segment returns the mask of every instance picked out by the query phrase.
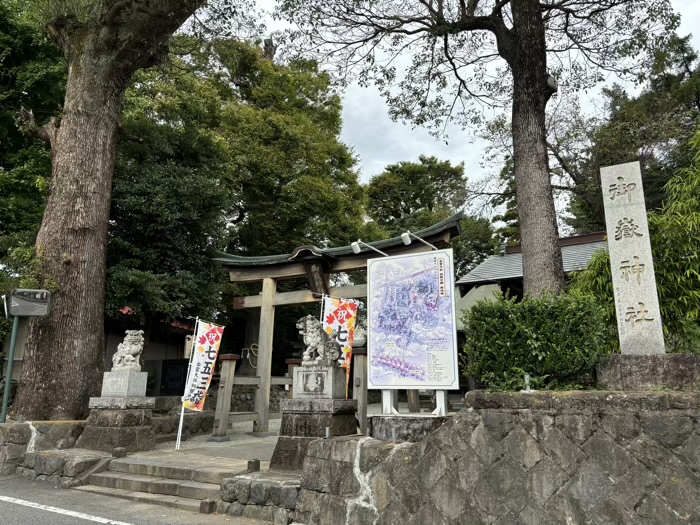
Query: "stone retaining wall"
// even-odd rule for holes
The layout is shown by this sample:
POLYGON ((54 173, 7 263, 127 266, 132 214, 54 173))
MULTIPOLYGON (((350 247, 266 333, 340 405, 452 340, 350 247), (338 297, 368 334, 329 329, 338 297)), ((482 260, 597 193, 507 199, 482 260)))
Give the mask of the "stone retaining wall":
POLYGON ((222 500, 217 508, 217 512, 264 521, 271 522, 277 525, 287 525, 294 519, 299 493, 299 476, 270 471, 244 474, 222 480, 222 500))
MULTIPOLYGON (((255 412, 255 393, 258 387, 245 385, 234 385, 232 389, 231 412, 255 412)), ((283 385, 271 385, 270 390, 270 412, 275 413, 280 411, 279 405, 281 400, 288 399, 288 392, 283 385)), ((206 409, 211 410, 215 410, 216 402, 218 395, 218 388, 211 388, 205 402, 206 409)))
POLYGON ((85 426, 85 421, 41 421, 30 423, 8 423, 0 424, 0 474, 13 474, 17 468, 22 465, 27 454, 55 449, 60 450, 70 449, 74 447, 85 426))
MULTIPOLYGON (((201 413, 186 413, 183 422, 183 435, 186 439, 198 435, 211 433, 213 427, 214 417, 214 413, 209 411, 205 411, 201 413)), ((156 442, 162 442, 176 439, 180 416, 181 415, 169 415, 153 416, 151 422, 155 436, 156 442)))
POLYGON ((39 481, 45 481, 64 488, 79 486, 86 483, 90 474, 106 469, 111 456, 103 453, 81 449, 73 449, 69 450, 51 450, 39 452, 31 452, 26 454, 20 465, 16 468, 15 473, 39 481))
POLYGON ((700 393, 549 392, 528 394, 506 394, 474 392, 467 397, 467 407, 420 443, 391 444, 362 436, 312 441, 304 466, 297 520, 308 525, 488 525, 666 525, 700 523, 700 393))
POLYGON ((17 467, 21 464, 25 457, 27 447, 32 437, 32 430, 28 424, 12 423, 2 423, 0 426, 0 475, 9 475, 14 474, 17 467))

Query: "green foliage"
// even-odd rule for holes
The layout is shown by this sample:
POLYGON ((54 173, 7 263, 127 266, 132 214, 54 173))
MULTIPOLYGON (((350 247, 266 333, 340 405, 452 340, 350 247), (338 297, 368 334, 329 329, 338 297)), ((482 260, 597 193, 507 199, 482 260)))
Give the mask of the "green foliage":
POLYGON ((454 166, 448 161, 440 161, 435 157, 428 157, 421 155, 418 162, 402 162, 387 166, 382 174, 372 177, 367 187, 368 203, 368 213, 389 235, 398 235, 407 229, 415 231, 425 226, 425 215, 432 216, 442 210, 461 209, 466 201, 467 189, 467 180, 464 174, 464 164, 454 166))
POLYGON ((601 359, 610 353, 612 333, 606 321, 606 313, 593 297, 587 296, 560 295, 525 299, 521 302, 500 296, 495 300, 478 302, 464 317, 466 341, 464 349, 464 356, 467 366, 466 375, 475 379, 489 388, 508 390, 523 388, 523 375, 530 374, 532 388, 548 389, 553 388, 569 388, 590 384, 596 366, 601 359))
POLYGON ((224 99, 230 99, 222 111, 221 132, 228 145, 231 162, 230 171, 237 189, 230 225, 229 251, 245 255, 263 255, 285 253, 302 244, 331 245, 347 244, 358 237, 363 225, 363 196, 355 168, 355 160, 349 148, 339 140, 341 125, 341 106, 339 97, 332 90, 329 79, 312 61, 292 61, 284 66, 276 64, 259 48, 242 42, 218 41, 210 50, 214 57, 203 52, 197 59, 197 70, 214 80, 224 99))
MULTIPOLYGON (((327 78, 312 61, 296 61, 279 66, 255 44, 222 39, 207 43, 188 37, 176 37, 172 43, 186 57, 173 59, 162 67, 137 73, 125 95, 114 180, 109 234, 106 314, 113 318, 148 326, 152 320, 218 313, 227 278, 211 258, 213 251, 226 248, 241 254, 283 253, 301 244, 345 244, 358 237, 363 226, 363 196, 350 150, 337 139, 341 128, 341 105, 327 78)), ((65 63, 59 52, 29 24, 0 16, 0 57, 3 90, 0 99, 0 284, 11 288, 22 283, 35 285, 37 259, 31 250, 42 216, 51 170, 49 149, 19 133, 13 118, 21 106, 33 108, 40 124, 59 113, 65 84, 65 63)), ((370 227, 362 238, 377 237, 370 227)))
POLYGON ((15 123, 15 118, 21 107, 33 108, 38 124, 42 124, 59 111, 63 99, 66 68, 59 50, 54 47, 50 40, 24 21, 19 15, 16 3, 1 3, 0 8, 0 264, 12 266, 7 259, 13 247, 32 245, 42 217, 45 198, 51 171, 50 154, 47 146, 21 133, 15 123))
POLYGON ((329 81, 310 61, 293 62, 287 66, 276 65, 256 44, 219 40, 205 47, 186 37, 174 42, 191 52, 185 61, 173 58, 169 67, 138 73, 125 97, 123 139, 120 144, 113 194, 108 267, 107 314, 117 318, 125 311, 137 318, 154 315, 171 319, 184 316, 209 315, 218 307, 225 285, 225 276, 211 259, 214 250, 225 248, 244 255, 282 253, 302 244, 343 244, 357 237, 362 221, 362 196, 350 151, 338 140, 341 124, 339 98, 331 93, 329 81))
MULTIPOLYGON (((618 85, 604 91, 606 112, 605 121, 589 126, 587 138, 589 142, 585 150, 576 152, 576 156, 585 161, 576 163, 572 198, 569 211, 573 216, 566 221, 579 233, 605 230, 605 225, 599 167, 639 160, 642 166, 643 184, 647 211, 653 211, 662 206, 667 196, 664 188, 678 170, 691 165, 694 154, 689 142, 700 125, 700 64, 697 53, 690 44, 690 36, 682 38, 674 35, 664 47, 657 49, 645 74, 647 81, 642 92, 634 98, 618 85)), ((576 119, 564 119, 565 126, 576 119)))
POLYGON ((516 199, 516 185, 513 170, 513 160, 511 156, 506 162, 499 175, 499 179, 504 186, 502 194, 495 196, 490 204, 495 207, 504 206, 503 212, 493 217, 491 221, 497 224, 502 223, 494 230, 497 236, 500 244, 518 244, 520 241, 520 235, 519 214, 516 199))
MULTIPOLYGON (((378 227, 385 237, 396 236, 408 230, 415 232, 433 225, 447 218, 463 208, 467 194, 467 179, 464 174, 464 164, 454 166, 448 161, 441 161, 436 158, 421 155, 418 162, 401 162, 387 166, 382 173, 373 177, 365 188, 367 199, 367 212, 373 222, 368 224, 368 228, 378 227)), ((454 250, 456 275, 461 275, 476 265, 494 251, 493 232, 488 220, 476 217, 465 217, 461 222, 462 236, 452 241, 451 246, 454 250)))
MULTIPOLYGON (((679 171, 663 188, 668 198, 661 210, 649 214, 649 225, 661 314, 667 344, 670 351, 700 353, 700 131, 691 144, 696 154, 693 166, 679 171)), ((593 295, 606 310, 607 323, 616 329, 616 323, 610 262, 607 252, 596 255, 584 271, 575 276, 572 286, 572 291, 593 295)))
POLYGON ((99 6, 100 2, 96 2, 89 0, 34 0, 27 14, 28 18, 36 22, 37 26, 42 26, 53 23, 59 20, 63 20, 72 19, 81 22, 85 22, 89 20, 91 14, 95 15, 95 8, 99 6))

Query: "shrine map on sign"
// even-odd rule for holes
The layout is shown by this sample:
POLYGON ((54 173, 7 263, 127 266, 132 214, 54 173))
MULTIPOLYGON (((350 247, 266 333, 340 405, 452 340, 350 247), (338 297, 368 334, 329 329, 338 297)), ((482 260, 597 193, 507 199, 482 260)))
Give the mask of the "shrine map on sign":
POLYGON ((457 381, 453 285, 451 251, 444 250, 424 254, 373 259, 369 267, 369 309, 368 316, 369 334, 370 386, 376 388, 449 388, 457 381))

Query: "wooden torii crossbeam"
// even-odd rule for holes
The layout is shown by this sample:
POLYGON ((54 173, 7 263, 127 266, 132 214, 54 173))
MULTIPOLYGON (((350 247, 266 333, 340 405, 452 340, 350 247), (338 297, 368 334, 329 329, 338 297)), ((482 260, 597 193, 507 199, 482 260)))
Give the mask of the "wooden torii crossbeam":
MULTIPOLYGON (((267 432, 269 428, 269 406, 275 308, 277 306, 319 302, 322 292, 331 297, 349 299, 367 297, 367 288, 365 284, 333 288, 328 287, 330 273, 366 271, 368 259, 381 256, 376 252, 364 246, 359 254, 355 254, 350 246, 323 249, 309 245, 296 248, 291 254, 249 257, 220 253, 213 259, 229 271, 229 280, 234 283, 249 283, 262 281, 262 293, 258 295, 234 298, 234 309, 247 309, 260 308, 257 369, 260 380, 255 397, 255 409, 258 415, 254 425, 254 432, 267 432), (308 290, 277 293, 277 281, 306 277, 309 284, 308 290)), ((459 221, 464 217, 461 212, 441 222, 413 234, 440 248, 447 247, 451 239, 460 235, 459 221)), ((390 256, 429 251, 429 247, 419 242, 405 244, 400 236, 368 244, 390 256)))

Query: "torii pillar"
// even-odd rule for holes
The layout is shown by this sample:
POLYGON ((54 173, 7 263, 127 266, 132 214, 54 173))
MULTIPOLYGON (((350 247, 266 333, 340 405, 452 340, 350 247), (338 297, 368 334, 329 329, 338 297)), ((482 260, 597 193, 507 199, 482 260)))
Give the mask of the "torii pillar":
POLYGON ((255 395, 255 410, 258 416, 253 428, 253 432, 269 432, 269 406, 271 382, 271 371, 275 309, 276 280, 272 278, 263 278, 260 316, 258 346, 257 373, 260 382, 255 395))

